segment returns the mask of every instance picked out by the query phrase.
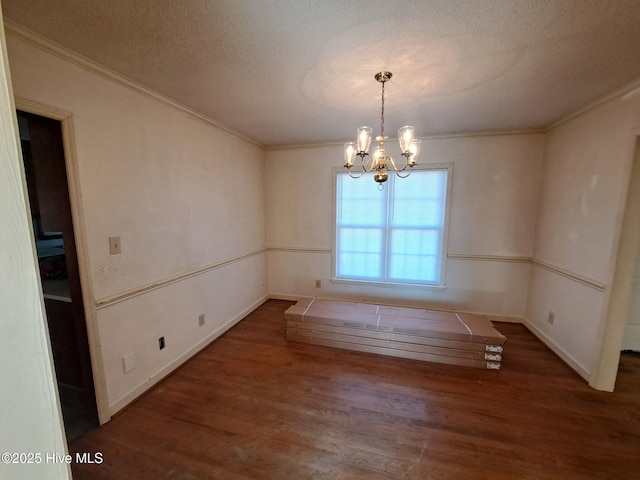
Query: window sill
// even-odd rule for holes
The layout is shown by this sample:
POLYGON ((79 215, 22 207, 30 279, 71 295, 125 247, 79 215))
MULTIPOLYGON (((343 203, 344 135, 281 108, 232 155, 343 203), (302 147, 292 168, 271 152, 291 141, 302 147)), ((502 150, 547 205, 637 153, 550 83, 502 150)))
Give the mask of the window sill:
POLYGON ((447 286, 441 285, 430 285, 407 283, 402 283, 382 282, 350 279, 346 279, 331 277, 330 280, 331 283, 359 286, 379 287, 383 288, 402 289, 427 290, 430 291, 445 291, 447 286))

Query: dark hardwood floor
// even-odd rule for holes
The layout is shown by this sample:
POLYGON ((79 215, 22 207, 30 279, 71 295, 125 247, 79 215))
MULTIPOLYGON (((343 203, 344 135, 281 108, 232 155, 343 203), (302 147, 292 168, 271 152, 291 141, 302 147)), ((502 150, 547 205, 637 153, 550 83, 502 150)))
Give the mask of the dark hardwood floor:
POLYGON ((640 355, 623 354, 616 393, 595 392, 522 325, 495 323, 497 329, 509 338, 501 372, 435 364, 288 342, 285 338, 283 312, 292 302, 270 300, 108 423, 71 443, 71 453, 101 453, 105 461, 100 464, 72 464, 74 479, 368 479, 640 479, 640 355))

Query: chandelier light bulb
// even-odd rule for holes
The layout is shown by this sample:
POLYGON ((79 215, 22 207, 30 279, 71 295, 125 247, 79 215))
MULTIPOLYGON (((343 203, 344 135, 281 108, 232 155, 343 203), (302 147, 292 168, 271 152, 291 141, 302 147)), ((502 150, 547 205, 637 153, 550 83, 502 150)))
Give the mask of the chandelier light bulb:
POLYGON ((353 166, 353 162, 358 152, 358 146, 353 142, 345 143, 344 149, 345 155, 345 167, 349 167, 353 166))
POLYGON ((408 157, 407 162, 409 166, 414 166, 418 157, 420 153, 422 140, 418 139, 413 139, 409 148, 410 155, 408 157))
POLYGON ((378 145, 375 149, 372 155, 373 161, 373 168, 379 168, 384 166, 385 160, 384 150, 382 149, 380 145, 378 145))
POLYGON ((372 138, 372 128, 370 127, 364 126, 357 129, 357 139, 358 153, 362 154, 363 153, 368 153, 372 138))
POLYGON ((398 130, 398 137, 401 150, 402 154, 405 154, 410 151, 412 143, 414 139, 414 126, 404 126, 398 130))

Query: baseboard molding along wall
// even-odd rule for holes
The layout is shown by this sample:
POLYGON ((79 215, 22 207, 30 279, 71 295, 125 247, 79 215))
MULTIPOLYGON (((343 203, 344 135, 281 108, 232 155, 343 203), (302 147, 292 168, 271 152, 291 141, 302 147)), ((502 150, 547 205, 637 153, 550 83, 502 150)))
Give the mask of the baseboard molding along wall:
POLYGON ((135 400, 174 371, 224 333, 269 299, 269 295, 265 295, 233 317, 195 345, 164 367, 148 378, 148 380, 130 391, 109 405, 110 415, 113 415, 135 400))
MULTIPOLYGON (((292 301, 297 301, 310 298, 321 298, 317 297, 300 296, 277 293, 272 293, 264 296, 239 313, 188 350, 151 376, 147 381, 133 389, 117 400, 109 405, 110 415, 113 415, 124 408, 166 377, 253 311, 269 299, 292 301)), ((588 382, 590 378, 590 372, 534 325, 524 318, 486 314, 478 312, 471 312, 466 311, 462 313, 473 313, 485 315, 492 321, 501 322, 518 323, 522 324, 584 379, 588 382)), ((450 309, 434 308, 432 310, 445 311, 454 311, 450 309)), ((343 299, 322 298, 327 300, 346 301, 343 299)), ((404 306, 400 304, 389 304, 384 305, 397 306, 404 306)))
POLYGON ((589 383, 592 374, 561 347, 534 325, 525 318, 523 323, 527 329, 531 332, 566 363, 571 368, 589 383))

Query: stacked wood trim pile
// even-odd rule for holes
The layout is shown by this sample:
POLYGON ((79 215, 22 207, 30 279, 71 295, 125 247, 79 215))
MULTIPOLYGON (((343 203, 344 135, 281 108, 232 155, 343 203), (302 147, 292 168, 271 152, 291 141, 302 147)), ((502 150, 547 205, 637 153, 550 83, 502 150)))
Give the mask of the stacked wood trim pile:
POLYGON ((300 300, 285 312, 288 340, 345 349, 447 364, 499 370, 502 362, 503 346, 507 339, 495 329, 489 319, 483 315, 428 310, 422 309, 314 299, 300 300))

